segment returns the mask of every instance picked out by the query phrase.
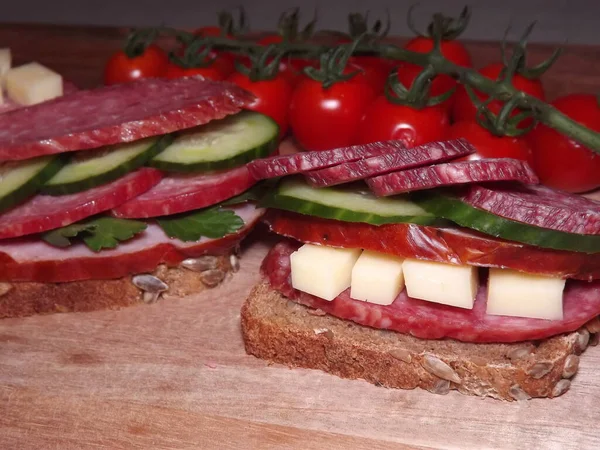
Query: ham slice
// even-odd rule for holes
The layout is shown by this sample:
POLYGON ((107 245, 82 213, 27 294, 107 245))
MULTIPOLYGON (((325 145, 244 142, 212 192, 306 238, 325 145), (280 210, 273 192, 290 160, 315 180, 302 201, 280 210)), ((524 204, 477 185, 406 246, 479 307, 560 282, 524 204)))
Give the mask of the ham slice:
POLYGON ((263 214, 264 210, 255 208, 254 204, 243 204, 229 208, 244 220, 245 226, 236 232, 219 239, 202 238, 196 242, 184 242, 168 237, 157 224, 150 223, 145 231, 133 239, 122 243, 116 248, 94 252, 82 243, 78 243, 66 248, 54 247, 37 238, 22 238, 0 242, 0 281, 11 281, 62 282, 93 279, 111 279, 154 270, 159 263, 174 265, 189 257, 196 257, 209 252, 213 254, 226 251, 238 244, 251 230, 263 214))

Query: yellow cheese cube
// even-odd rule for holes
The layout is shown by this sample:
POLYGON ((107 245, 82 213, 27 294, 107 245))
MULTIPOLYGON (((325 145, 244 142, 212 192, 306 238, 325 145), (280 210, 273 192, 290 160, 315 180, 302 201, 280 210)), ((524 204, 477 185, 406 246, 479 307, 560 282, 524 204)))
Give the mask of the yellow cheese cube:
POLYGON ((9 97, 17 103, 24 105, 30 105, 35 104, 55 98, 63 94, 63 84, 61 75, 36 62, 32 62, 24 65, 9 69, 5 77, 6 89, 9 97))
POLYGON ((2 87, 4 86, 4 79, 6 74, 11 67, 11 52, 9 48, 0 48, 0 104, 3 103, 3 91, 2 87))
POLYGON ((473 267, 409 259, 405 259, 403 266, 404 276, 408 295, 413 298, 472 310, 477 291, 478 285, 478 275, 477 268, 473 267))
POLYGON ((501 315, 556 320, 561 320, 563 316, 563 292, 565 285, 565 279, 523 273, 507 269, 490 269, 488 283, 487 313, 493 315, 501 315))
POLYGON ((350 286, 352 269, 361 252, 361 249, 343 249, 306 244, 290 255, 291 263, 291 272, 292 286, 296 289, 330 301, 350 286))
POLYGON ((357 260, 352 271, 351 288, 351 298, 381 305, 391 305, 404 287, 404 281, 402 267, 403 260, 404 259, 380 253, 365 250, 357 260))

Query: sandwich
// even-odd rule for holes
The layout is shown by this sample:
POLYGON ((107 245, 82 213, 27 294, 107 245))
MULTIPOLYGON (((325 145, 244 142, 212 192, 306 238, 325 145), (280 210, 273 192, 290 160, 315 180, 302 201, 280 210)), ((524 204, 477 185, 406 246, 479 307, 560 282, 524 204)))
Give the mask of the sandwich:
MULTIPOLYGON (((87 311, 154 302, 163 297, 178 297, 216 286, 240 266, 236 254, 240 242, 251 230, 264 212, 255 206, 256 182, 245 165, 254 158, 268 156, 278 145, 278 127, 269 117, 242 109, 254 100, 252 95, 234 85, 191 77, 174 80, 152 79, 86 91, 80 91, 0 115, 0 318, 69 311, 87 311)), ((37 83, 23 89, 41 89, 37 83)))
POLYGON ((253 161, 249 166, 256 179, 278 177, 280 183, 259 202, 266 209, 265 222, 282 239, 268 253, 261 267, 262 281, 255 286, 242 308, 242 330, 247 353, 289 366, 322 370, 344 378, 361 379, 385 387, 407 389, 421 388, 440 395, 452 391, 510 401, 560 396, 569 389, 583 351, 598 342, 600 303, 600 203, 543 186, 526 163, 511 159, 470 159, 475 149, 465 140, 454 140, 398 151, 399 142, 381 142, 365 146, 271 157, 253 161))

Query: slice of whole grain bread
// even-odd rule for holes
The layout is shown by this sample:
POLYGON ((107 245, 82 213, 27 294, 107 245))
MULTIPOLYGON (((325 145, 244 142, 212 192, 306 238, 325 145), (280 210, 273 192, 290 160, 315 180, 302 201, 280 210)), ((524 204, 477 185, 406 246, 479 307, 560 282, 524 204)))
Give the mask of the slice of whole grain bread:
POLYGON ((218 256, 206 256, 212 260, 198 268, 203 270, 192 270, 182 267, 168 267, 160 264, 151 274, 167 285, 167 290, 163 292, 148 292, 134 284, 135 276, 131 276, 109 280, 91 280, 57 283, 21 282, 0 282, 0 318, 21 317, 37 314, 45 314, 61 312, 85 312, 106 309, 118 309, 139 304, 156 302, 159 298, 181 297, 213 287, 221 283, 229 273, 238 269, 237 257, 232 252, 218 256))
MULTIPOLYGON (((360 378, 372 383, 392 388, 413 389, 419 387, 438 394, 446 394, 453 388, 464 394, 490 397, 506 400, 524 400, 534 397, 555 397, 567 392, 578 367, 579 357, 590 341, 590 333, 587 328, 541 341, 504 344, 486 344, 466 343, 453 340, 424 340, 400 333, 361 326, 349 321, 339 319, 294 303, 272 289, 266 281, 255 286, 242 308, 242 331, 247 352, 260 358, 294 367, 319 369, 344 378, 356 379, 360 378)), ((591 329, 598 332, 598 326, 591 329)))

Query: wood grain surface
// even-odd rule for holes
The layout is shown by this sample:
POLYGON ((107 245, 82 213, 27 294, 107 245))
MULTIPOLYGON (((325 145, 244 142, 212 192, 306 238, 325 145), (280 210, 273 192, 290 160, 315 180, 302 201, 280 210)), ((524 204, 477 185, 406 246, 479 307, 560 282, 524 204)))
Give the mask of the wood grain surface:
MULTIPOLYGON (((387 390, 361 381, 347 381, 317 371, 295 370, 268 364, 245 354, 239 328, 239 308, 258 277, 258 266, 273 239, 259 230, 246 243, 242 259, 242 269, 221 287, 201 295, 118 311, 57 315, 0 321, 0 449, 178 449, 182 448, 255 449, 329 449, 446 448, 583 449, 600 447, 600 396, 600 348, 594 347, 586 351, 570 392, 557 399, 507 403, 464 396, 454 392, 442 397, 420 391, 387 390)), ((46 63, 85 88, 97 84, 106 56, 117 47, 124 30, 28 26, 0 26, 0 46, 11 46, 18 62, 34 59, 46 63)), ((600 81, 592 75, 600 68, 597 49, 580 47, 573 50, 555 70, 557 78, 548 80, 555 94, 571 90, 597 91, 600 81)), ((490 59, 495 47, 488 44, 472 44, 481 61, 490 59)), ((539 55, 549 50, 541 47, 539 55)))

